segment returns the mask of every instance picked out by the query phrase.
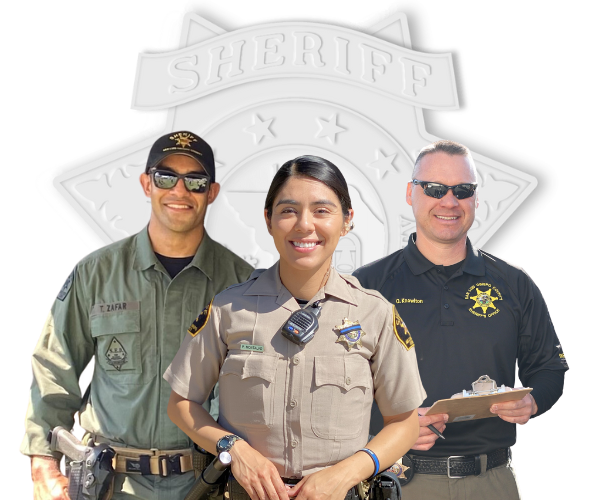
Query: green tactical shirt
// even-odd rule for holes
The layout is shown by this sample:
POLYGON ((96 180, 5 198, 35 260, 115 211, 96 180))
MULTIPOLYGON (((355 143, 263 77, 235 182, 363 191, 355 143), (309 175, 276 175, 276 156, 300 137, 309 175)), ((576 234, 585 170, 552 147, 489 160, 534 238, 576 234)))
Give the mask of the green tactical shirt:
POLYGON ((51 455, 46 438, 49 429, 59 425, 69 429, 73 426, 75 412, 80 411, 80 424, 87 431, 113 444, 122 444, 137 448, 179 449, 192 446, 191 440, 170 421, 166 410, 172 387, 161 377, 177 352, 188 327, 213 296, 229 286, 246 280, 253 270, 251 266, 205 234, 193 260, 172 280, 153 251, 148 234, 146 228, 138 234, 105 247, 89 255, 78 264, 56 299, 33 355, 33 379, 30 402, 26 419, 26 433, 20 451, 27 455, 51 455), (95 365, 92 381, 87 393, 82 397, 78 383, 80 375, 93 356, 95 365))

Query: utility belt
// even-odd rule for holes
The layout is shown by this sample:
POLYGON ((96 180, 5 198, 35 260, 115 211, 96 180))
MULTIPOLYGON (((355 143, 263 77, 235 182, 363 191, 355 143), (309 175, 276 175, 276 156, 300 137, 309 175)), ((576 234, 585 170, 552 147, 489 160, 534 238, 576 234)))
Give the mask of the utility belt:
MULTIPOLYGON (((249 500, 250 496, 242 486, 237 481, 232 474, 230 474, 228 480, 227 488, 229 493, 229 500, 249 500)), ((348 491, 345 497, 345 500, 360 500, 364 499, 364 494, 361 494, 361 485, 355 486, 348 491)), ((294 479, 282 478, 284 484, 293 485, 298 483, 301 479, 294 479)))
POLYGON ((208 465, 209 461, 203 460, 196 448, 172 449, 144 449, 114 445, 107 439, 102 436, 93 433, 89 433, 84 436, 84 441, 91 439, 98 444, 107 443, 115 453, 112 463, 115 473, 139 475, 156 475, 162 477, 168 477, 172 475, 181 475, 194 469, 196 476, 208 465))
MULTIPOLYGON (((418 474, 445 475, 450 478, 461 478, 473 475, 479 475, 483 472, 507 464, 511 458, 510 448, 500 448, 487 454, 463 456, 435 457, 427 457, 415 455, 405 455, 401 462, 406 466, 412 467, 412 472, 418 474), (484 471, 482 465, 482 457, 487 457, 487 462, 484 471)), ((401 481, 401 484, 406 484, 410 479, 407 474, 408 481, 401 481)))
POLYGON ((161 477, 168 477, 172 475, 180 475, 190 471, 194 470, 194 448, 169 450, 128 448, 115 446, 110 447, 116 452, 113 461, 113 466, 116 473, 121 473, 139 475, 157 475, 161 477))

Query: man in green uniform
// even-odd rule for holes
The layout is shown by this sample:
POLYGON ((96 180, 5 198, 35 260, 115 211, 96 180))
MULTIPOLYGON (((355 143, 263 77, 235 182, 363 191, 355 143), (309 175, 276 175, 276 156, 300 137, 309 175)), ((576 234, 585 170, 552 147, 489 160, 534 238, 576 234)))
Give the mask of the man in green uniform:
POLYGON ((46 441, 47 432, 58 424, 70 430, 78 410, 81 425, 95 441, 108 443, 117 450, 113 499, 175 500, 183 498, 195 480, 191 465, 192 441, 172 423, 167 415, 167 405, 172 388, 161 377, 177 352, 186 330, 200 309, 224 288, 247 279, 253 269, 250 265, 210 238, 203 227, 206 210, 218 194, 212 149, 202 139, 189 132, 182 131, 163 136, 152 145, 145 172, 139 176, 144 192, 150 198, 152 210, 149 225, 139 233, 96 251, 79 262, 58 294, 33 355, 33 380, 26 420, 26 434, 20 451, 30 456, 35 500, 67 500, 66 479, 59 471, 59 455, 52 453, 46 441), (82 397, 78 382, 81 373, 94 357, 94 374, 87 392, 82 397))

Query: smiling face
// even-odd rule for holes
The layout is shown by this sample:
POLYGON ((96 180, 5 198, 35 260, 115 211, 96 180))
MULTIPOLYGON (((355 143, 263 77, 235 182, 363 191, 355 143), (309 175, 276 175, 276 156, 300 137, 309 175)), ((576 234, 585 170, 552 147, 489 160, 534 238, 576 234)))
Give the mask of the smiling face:
POLYGON ((353 213, 351 208, 349 216, 345 217, 339 200, 335 192, 320 181, 305 176, 293 176, 288 179, 275 197, 270 219, 265 209, 265 217, 269 232, 273 237, 275 245, 280 255, 280 267, 282 271, 303 272, 316 272, 327 268, 340 238, 347 234, 353 213))
MULTIPOLYGON (((150 230, 156 235, 166 237, 194 232, 203 232, 203 224, 208 205, 213 202, 219 191, 219 184, 211 183, 208 191, 204 193, 194 193, 187 191, 181 178, 172 189, 160 189, 155 186, 150 175, 144 173, 139 178, 145 193, 151 200, 152 211, 150 223, 150 230)), ((195 173, 207 174, 200 164, 193 159, 184 155, 174 154, 167 157, 160 163, 159 168, 163 170, 169 170, 180 174, 195 173)))
MULTIPOLYGON (((431 198, 423 193, 423 187, 409 183, 407 188, 406 199, 407 203, 412 206, 417 228, 417 241, 424 239, 432 244, 448 246, 458 244, 465 244, 467 231, 473 223, 475 216, 475 210, 478 205, 477 192, 471 197, 459 201, 450 189, 442 199, 431 198)), ((458 155, 451 155, 441 152, 437 152, 426 155, 422 158, 414 176, 421 181, 435 182, 451 186, 463 183, 476 183, 476 177, 475 169, 470 157, 458 155)))

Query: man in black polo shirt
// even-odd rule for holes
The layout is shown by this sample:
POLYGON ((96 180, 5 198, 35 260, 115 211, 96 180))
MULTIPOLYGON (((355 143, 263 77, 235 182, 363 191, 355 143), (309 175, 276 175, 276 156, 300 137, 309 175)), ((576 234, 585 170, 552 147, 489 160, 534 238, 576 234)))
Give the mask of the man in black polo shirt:
POLYGON ((518 499, 519 495, 509 459, 509 447, 516 442, 516 423, 522 424, 548 410, 561 396, 567 364, 541 292, 525 272, 472 246, 467 236, 478 204, 475 165, 467 148, 451 141, 439 141, 422 149, 415 163, 412 182, 407 186, 406 201, 412 206, 417 228, 405 248, 359 269, 354 273, 364 287, 378 290, 395 306, 407 325, 415 342, 421 378, 428 396, 419 412, 422 416, 434 402, 466 389, 482 375, 487 374, 500 385, 514 386, 517 359, 521 383, 534 390, 521 400, 494 405, 490 410, 500 418, 489 418, 446 425, 447 415, 420 418, 421 434, 409 455, 415 476, 403 489, 403 499, 457 498, 518 499), (432 423, 446 438, 440 439, 426 427, 432 423))

